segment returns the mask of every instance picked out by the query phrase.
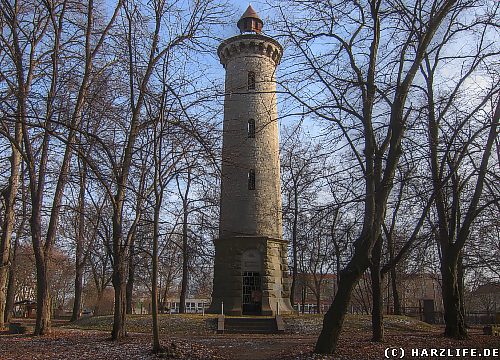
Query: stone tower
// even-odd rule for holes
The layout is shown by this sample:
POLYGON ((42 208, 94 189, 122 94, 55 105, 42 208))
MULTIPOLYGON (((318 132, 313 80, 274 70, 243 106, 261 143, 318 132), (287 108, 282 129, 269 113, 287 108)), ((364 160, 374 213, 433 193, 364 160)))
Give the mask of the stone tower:
POLYGON ((250 5, 237 24, 241 34, 223 41, 218 48, 218 56, 226 71, 225 88, 223 135, 221 200, 219 238, 214 241, 216 254, 214 268, 214 277, 211 312, 221 313, 222 304, 226 315, 254 314, 259 315, 270 315, 293 312, 289 300, 287 253, 287 242, 282 239, 282 224, 279 151, 275 72, 283 53, 281 45, 275 40, 260 33, 264 23, 250 5))

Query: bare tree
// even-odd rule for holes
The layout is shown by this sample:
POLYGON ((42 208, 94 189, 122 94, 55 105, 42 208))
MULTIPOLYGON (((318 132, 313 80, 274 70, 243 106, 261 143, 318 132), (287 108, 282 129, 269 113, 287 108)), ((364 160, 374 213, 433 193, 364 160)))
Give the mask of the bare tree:
POLYGON ((324 155, 320 154, 322 150, 319 144, 307 143, 299 128, 287 131, 292 133, 282 142, 281 157, 282 191, 285 201, 285 205, 283 211, 283 217, 287 226, 288 224, 291 239, 292 271, 292 280, 290 290, 290 299, 292 306, 295 304, 295 292, 299 267, 298 254, 299 250, 298 239, 298 225, 300 213, 307 210, 301 208, 310 200, 315 184, 319 182, 323 174, 322 167, 324 160, 324 155))
POLYGON ((286 35, 297 50, 298 57, 328 96, 301 98, 302 92, 289 91, 304 108, 318 117, 335 123, 351 150, 363 175, 364 189, 364 209, 362 230, 355 242, 353 256, 341 273, 337 295, 324 318, 323 327, 315 347, 315 353, 334 353, 354 286, 371 263, 372 251, 381 235, 382 224, 385 217, 388 198, 392 190, 394 176, 401 154, 401 143, 405 134, 409 108, 406 101, 428 47, 450 11, 457 9, 456 0, 432 1, 410 5, 403 2, 386 3, 380 0, 365 3, 296 1, 286 10, 307 8, 308 18, 290 20, 282 9, 281 19, 286 35), (326 43, 330 47, 328 56, 323 56, 326 43), (383 52, 390 47, 391 54, 383 52), (319 42, 323 50, 319 51, 319 42))
MULTIPOLYGON (((71 106, 60 93, 60 80, 70 75, 62 73, 62 58, 64 53, 66 21, 72 12, 78 10, 79 5, 70 4, 64 0, 54 2, 37 3, 26 12, 19 10, 23 7, 20 1, 13 4, 4 1, 4 16, 8 18, 9 32, 13 45, 10 50, 18 79, 17 83, 19 94, 18 101, 22 104, 19 113, 23 142, 23 156, 27 164, 31 201, 31 233, 37 268, 37 320, 34 334, 41 335, 50 331, 50 304, 48 268, 58 228, 58 223, 62 200, 67 181, 77 132, 82 122, 82 110, 85 103, 94 59, 99 51, 120 7, 120 3, 110 21, 101 31, 96 43, 92 35, 94 24, 94 8, 92 0, 87 3, 87 21, 84 27, 85 53, 83 60, 83 74, 78 87, 76 101, 71 106), (48 71, 43 74, 48 90, 44 109, 38 106, 32 108, 35 113, 28 114, 26 103, 32 94, 30 86, 37 67, 44 62, 48 71), (60 163, 56 184, 53 194, 48 225, 45 237, 42 218, 46 180, 49 164, 54 165, 56 161, 60 163), (54 138, 62 140, 64 144, 62 157, 53 162, 50 158, 51 142, 54 138), (44 37, 51 40, 46 44, 46 51, 37 57, 36 48, 44 37), (23 23, 30 27, 33 31, 20 30, 23 23), (40 133, 34 134, 28 130, 40 128, 40 133), (53 136, 56 129, 60 130, 64 135, 53 136), (30 118, 41 119, 38 123, 32 122, 30 118), (41 134, 41 142, 34 141, 41 134), (26 76, 24 70, 29 69, 26 76), (28 64, 23 63, 28 58, 28 64), (23 51, 31 52, 26 55, 23 51)), ((38 86, 37 91, 44 88, 38 86)))
POLYGON ((500 52, 487 37, 489 24, 494 23, 498 16, 499 5, 497 4, 484 16, 479 16, 466 26, 450 27, 443 36, 443 41, 425 56, 422 72, 425 79, 425 93, 427 101, 426 117, 429 130, 428 141, 432 179, 432 186, 436 194, 435 203, 436 230, 435 235, 440 252, 444 313, 446 325, 445 336, 462 339, 467 335, 464 317, 463 292, 463 274, 462 263, 464 247, 468 241, 473 224, 476 219, 485 208, 499 201, 498 195, 486 200, 482 195, 490 170, 490 161, 498 134, 500 107, 498 76, 485 90, 467 94, 468 108, 463 108, 457 103, 464 100, 463 94, 467 88, 466 81, 473 76, 478 76, 479 68, 493 59, 498 63, 500 52), (480 36, 475 53, 463 55, 454 59, 462 61, 462 70, 450 90, 444 90, 437 85, 441 62, 448 58, 446 54, 446 44, 457 36, 473 36, 467 32, 477 26, 480 36))
POLYGON ((11 37, 7 39, 2 31, 1 36, 1 47, 11 61, 14 76, 10 77, 5 72, 8 68, 2 63, 2 78, 6 80, 10 90, 15 95, 16 103, 14 115, 15 123, 13 136, 11 136, 9 126, 2 122, 2 131, 11 141, 10 175, 8 185, 2 191, 2 197, 5 203, 3 213, 2 230, 0 242, 0 329, 4 329, 4 313, 5 309, 7 277, 9 268, 10 245, 14 224, 15 201, 19 185, 19 171, 21 160, 23 129, 22 124, 26 122, 28 96, 32 82, 36 63, 35 55, 37 47, 46 32, 46 23, 41 14, 39 26, 35 27, 31 33, 31 37, 25 40, 30 45, 30 55, 27 65, 23 52, 23 41, 20 37, 23 19, 20 9, 21 4, 17 3, 13 4, 7 1, 2 1, 1 5, 2 24, 8 28, 11 37))
MULTIPOLYGON (((9 323, 12 316, 12 311, 15 300, 17 267, 17 255, 20 244, 26 237, 26 223, 28 219, 27 189, 27 188, 23 176, 21 179, 21 209, 17 213, 17 218, 21 220, 17 223, 16 235, 11 246, 10 252, 8 281, 6 295, 4 319, 5 323, 9 323)), ((25 174, 23 164, 21 164, 21 172, 25 174)))
POLYGON ((220 15, 211 0, 195 1, 189 9, 183 7, 182 2, 167 3, 162 0, 158 0, 145 5, 131 1, 124 6, 125 40, 129 81, 129 98, 130 117, 126 125, 127 129, 122 143, 119 149, 121 153, 119 162, 112 160, 114 177, 113 214, 113 278, 112 282, 115 290, 114 318, 112 336, 115 341, 126 335, 125 320, 126 308, 125 303, 127 267, 130 245, 130 239, 124 236, 124 225, 123 212, 127 194, 128 184, 136 142, 144 128, 143 117, 144 104, 149 93, 156 67, 164 58, 167 54, 171 54, 185 46, 195 46, 201 43, 201 33, 220 15), (140 11, 151 12, 152 24, 149 24, 140 11), (172 23, 168 16, 173 13, 177 14, 177 23, 172 23), (147 32, 148 26, 152 25, 153 31, 146 36, 142 36, 141 32, 147 32), (168 28, 171 36, 167 37, 162 36, 168 28), (139 52, 147 55, 143 56, 136 56, 139 52), (143 48, 138 48, 139 44, 143 44, 143 48), (141 35, 143 40, 138 41, 141 35), (146 38, 151 40, 147 43, 146 38))

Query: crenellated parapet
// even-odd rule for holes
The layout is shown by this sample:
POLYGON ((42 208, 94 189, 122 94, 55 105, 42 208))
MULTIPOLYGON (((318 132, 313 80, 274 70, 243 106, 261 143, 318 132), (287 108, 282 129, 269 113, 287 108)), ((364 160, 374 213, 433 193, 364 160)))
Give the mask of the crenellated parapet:
POLYGON ((229 60, 235 58, 242 56, 244 57, 253 55, 260 56, 265 56, 272 60, 276 66, 280 63, 283 53, 283 48, 277 41, 264 35, 258 34, 243 34, 228 39, 222 42, 218 48, 217 52, 221 63, 225 68, 229 60))

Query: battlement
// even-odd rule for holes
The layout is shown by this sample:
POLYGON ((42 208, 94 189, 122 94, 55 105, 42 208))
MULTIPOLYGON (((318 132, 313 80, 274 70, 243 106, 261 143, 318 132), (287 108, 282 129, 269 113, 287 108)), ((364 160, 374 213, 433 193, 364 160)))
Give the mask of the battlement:
POLYGON ((236 57, 254 55, 265 56, 272 60, 276 66, 280 63, 283 53, 283 47, 275 40, 262 34, 243 34, 228 39, 222 42, 218 48, 217 54, 218 54, 221 64, 225 67, 229 60, 236 57))

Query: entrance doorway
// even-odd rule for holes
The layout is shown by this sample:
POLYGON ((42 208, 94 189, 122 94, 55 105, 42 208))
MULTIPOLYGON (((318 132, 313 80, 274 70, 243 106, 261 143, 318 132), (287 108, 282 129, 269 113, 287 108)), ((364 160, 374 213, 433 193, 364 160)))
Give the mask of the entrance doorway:
POLYGON ((262 303, 261 277, 259 272, 245 271, 242 276, 243 277, 242 306, 242 313, 245 315, 256 315, 261 313, 262 303))

